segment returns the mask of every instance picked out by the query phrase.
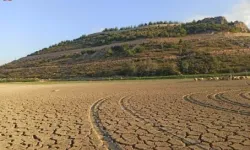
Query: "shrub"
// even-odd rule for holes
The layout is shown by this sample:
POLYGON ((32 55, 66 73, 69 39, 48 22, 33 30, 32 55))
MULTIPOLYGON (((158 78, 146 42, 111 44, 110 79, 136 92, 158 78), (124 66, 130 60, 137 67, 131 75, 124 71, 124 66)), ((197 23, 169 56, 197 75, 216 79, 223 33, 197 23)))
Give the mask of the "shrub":
POLYGON ((86 53, 90 55, 95 53, 97 51, 93 50, 90 49, 90 50, 85 51, 88 52, 86 53))
POLYGON ((191 55, 186 56, 181 59, 180 60, 179 65, 180 63, 180 68, 183 73, 195 74, 199 73, 203 74, 210 73, 215 73, 217 72, 219 67, 219 63, 216 57, 213 56, 208 53, 203 52, 197 53, 199 52, 196 52, 191 55))
POLYGON ((162 68, 161 71, 161 75, 180 75, 181 74, 178 67, 175 63, 167 63, 169 64, 165 64, 162 68))
POLYGON ((158 64, 154 62, 150 59, 147 59, 149 60, 139 62, 136 67, 137 69, 137 75, 140 76, 148 76, 155 75, 158 68, 158 64))
POLYGON ((134 62, 127 62, 123 64, 119 73, 118 74, 120 75, 131 76, 135 75, 136 71, 136 66, 134 62))
POLYGON ((146 48, 140 45, 134 47, 134 51, 137 53, 140 53, 143 52, 145 49, 146 48))
POLYGON ((106 57, 110 57, 114 54, 113 53, 112 49, 108 49, 105 55, 106 57))

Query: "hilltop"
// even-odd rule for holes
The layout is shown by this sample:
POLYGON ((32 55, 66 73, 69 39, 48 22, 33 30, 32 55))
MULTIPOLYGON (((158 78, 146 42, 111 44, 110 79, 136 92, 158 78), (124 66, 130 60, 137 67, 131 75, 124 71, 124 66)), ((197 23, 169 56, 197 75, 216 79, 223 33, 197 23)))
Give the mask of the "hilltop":
POLYGON ((228 22, 225 17, 213 17, 187 23, 174 22, 168 21, 151 22, 129 27, 105 29, 101 32, 88 35, 84 35, 74 40, 63 41, 59 43, 35 52, 27 56, 0 67, 0 78, 52 78, 59 79, 91 77, 128 76, 146 76, 169 75, 208 73, 219 73, 240 72, 250 70, 250 36, 248 27, 242 22, 238 21, 232 22, 228 22))

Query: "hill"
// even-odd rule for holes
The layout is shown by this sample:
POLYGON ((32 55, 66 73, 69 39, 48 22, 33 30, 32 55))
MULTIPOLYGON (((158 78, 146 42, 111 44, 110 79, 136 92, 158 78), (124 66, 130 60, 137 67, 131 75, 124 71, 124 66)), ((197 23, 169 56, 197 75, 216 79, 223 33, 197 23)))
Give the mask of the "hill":
POLYGON ((27 56, 0 67, 0 78, 46 78, 63 79, 72 78, 95 77, 124 76, 147 76, 168 75, 208 73, 219 73, 240 72, 250 70, 250 37, 249 30, 246 25, 242 22, 237 21, 233 22, 228 22, 225 17, 215 17, 187 23, 171 22, 158 21, 160 22, 151 22, 129 27, 104 29, 102 32, 89 35, 84 35, 79 38, 69 41, 63 41, 59 43, 35 52, 27 56))

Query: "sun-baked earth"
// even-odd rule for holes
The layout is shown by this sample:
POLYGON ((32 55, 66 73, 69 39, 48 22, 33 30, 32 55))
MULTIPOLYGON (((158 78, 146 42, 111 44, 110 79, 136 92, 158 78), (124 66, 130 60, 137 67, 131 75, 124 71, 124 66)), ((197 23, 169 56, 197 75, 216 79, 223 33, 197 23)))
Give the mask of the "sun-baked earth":
POLYGON ((153 149, 157 150, 180 149, 199 149, 203 150, 214 149, 227 149, 250 150, 250 85, 245 81, 210 81, 196 82, 189 80, 159 80, 157 81, 130 81, 108 82, 90 82, 58 84, 0 84, 0 150, 52 149, 66 150, 133 149, 153 149))

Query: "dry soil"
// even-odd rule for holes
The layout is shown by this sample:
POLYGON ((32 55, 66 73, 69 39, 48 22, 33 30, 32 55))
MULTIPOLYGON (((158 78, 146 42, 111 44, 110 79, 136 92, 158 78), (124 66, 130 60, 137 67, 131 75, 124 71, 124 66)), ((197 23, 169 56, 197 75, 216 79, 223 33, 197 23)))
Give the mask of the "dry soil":
POLYGON ((153 149, 157 150, 180 149, 199 149, 203 150, 214 149, 229 149, 250 150, 250 86, 244 81, 208 81, 196 82, 189 80, 155 80, 153 81, 127 81, 95 82, 44 84, 0 84, 0 150, 28 150, 41 149, 45 150, 50 149, 68 150, 131 149, 153 149))

